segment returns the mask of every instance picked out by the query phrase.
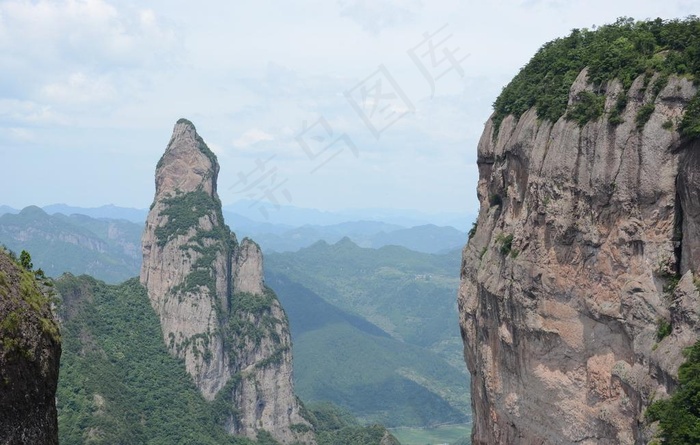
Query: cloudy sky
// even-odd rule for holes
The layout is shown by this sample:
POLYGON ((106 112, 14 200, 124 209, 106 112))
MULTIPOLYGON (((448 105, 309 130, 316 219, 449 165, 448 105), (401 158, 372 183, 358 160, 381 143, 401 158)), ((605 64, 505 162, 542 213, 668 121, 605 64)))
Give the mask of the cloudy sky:
POLYGON ((114 205, 147 208, 153 197, 153 172, 178 117, 189 118, 220 160, 219 193, 224 204, 246 199, 330 210, 374 207, 441 212, 475 213, 476 145, 492 103, 503 86, 544 42, 566 34, 572 29, 608 23, 623 15, 639 19, 683 17, 700 12, 700 0, 647 0, 621 1, 507 0, 483 1, 422 0, 173 1, 51 0, 31 1, 0 0, 0 187, 4 192, 0 203, 16 207, 62 203, 80 206, 114 205))

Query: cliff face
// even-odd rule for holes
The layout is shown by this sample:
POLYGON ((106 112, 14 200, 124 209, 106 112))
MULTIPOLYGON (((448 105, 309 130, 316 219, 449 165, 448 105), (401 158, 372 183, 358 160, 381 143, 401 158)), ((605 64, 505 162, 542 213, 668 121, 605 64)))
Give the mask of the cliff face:
POLYGON ((258 246, 246 238, 240 244, 224 223, 217 191, 218 162, 190 122, 182 119, 175 126, 172 138, 156 169, 156 192, 143 235, 143 263, 140 278, 160 319, 164 339, 172 354, 184 359, 187 370, 207 400, 221 397, 229 403, 232 410, 226 425, 231 433, 255 437, 258 430, 265 429, 281 443, 313 442, 308 422, 301 417, 299 404, 293 394, 290 340, 287 319, 273 292, 263 286, 262 255, 258 246))
MULTIPOLYGON (((700 158, 698 142, 683 141, 675 129, 696 89, 688 79, 671 76, 665 87, 655 96, 641 75, 626 93, 616 80, 605 85, 605 115, 582 126, 563 117, 554 123, 538 119, 534 108, 519 117, 507 116, 494 139, 494 122, 488 121, 478 147, 480 211, 476 229, 463 251, 459 304, 466 361, 472 376, 472 402, 474 410, 473 443, 545 444, 549 443, 622 444, 646 443, 651 437, 642 415, 653 397, 662 397, 674 388, 678 367, 683 360, 681 351, 698 339, 700 300, 696 284, 700 255, 700 158), (607 117, 623 93, 628 97, 621 124, 615 126, 607 117), (646 124, 638 119, 638 111, 651 102, 655 107, 646 124), (670 323, 671 333, 663 338, 664 324, 670 323)), ((582 91, 592 91, 585 69, 570 88, 569 109, 576 105, 582 91)))
POLYGON ((0 443, 7 445, 34 444, 58 444, 57 412, 55 402, 61 347, 58 327, 51 310, 50 303, 33 274, 17 265, 4 251, 0 250, 0 443))

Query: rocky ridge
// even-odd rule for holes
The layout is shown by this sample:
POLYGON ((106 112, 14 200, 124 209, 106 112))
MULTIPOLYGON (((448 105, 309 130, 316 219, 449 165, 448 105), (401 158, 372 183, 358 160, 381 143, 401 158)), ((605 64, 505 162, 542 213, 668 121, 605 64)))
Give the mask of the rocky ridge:
POLYGON ((240 242, 224 223, 217 191, 218 162, 190 121, 181 118, 176 124, 169 144, 156 169, 156 191, 143 236, 143 262, 140 278, 160 319, 164 340, 172 354, 183 359, 187 370, 206 399, 211 400, 222 398, 231 407, 225 426, 230 433, 255 438, 260 430, 265 430, 283 444, 295 442, 314 443, 310 423, 301 416, 300 405, 293 391, 290 335, 286 316, 273 292, 263 285, 261 250, 252 240, 245 239, 240 242))
MULTIPOLYGON (((473 443, 541 444, 546 443, 617 444, 647 444, 654 432, 645 422, 643 413, 652 400, 673 391, 683 350, 700 336, 697 277, 700 260, 700 213, 698 140, 683 140, 676 128, 697 89, 685 76, 671 76, 657 95, 651 88, 659 74, 648 73, 635 79, 628 91, 615 79, 603 85, 604 109, 602 116, 583 125, 562 117, 555 122, 540 120, 534 107, 519 117, 505 116, 496 134, 496 124, 490 118, 478 146, 480 212, 476 227, 464 249, 459 296, 460 321, 467 364, 472 376, 472 401, 474 412, 473 443), (617 123, 608 118, 616 105, 627 102, 617 123), (642 123, 638 117, 644 106, 653 110, 642 123)), ((568 110, 576 106, 584 91, 594 91, 585 68, 570 88, 568 110)))

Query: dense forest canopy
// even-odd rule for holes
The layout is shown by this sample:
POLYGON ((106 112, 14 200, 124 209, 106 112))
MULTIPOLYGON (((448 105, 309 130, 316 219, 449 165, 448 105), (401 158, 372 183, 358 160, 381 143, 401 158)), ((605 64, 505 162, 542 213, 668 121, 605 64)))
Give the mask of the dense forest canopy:
MULTIPOLYGON (((530 108, 536 107, 538 118, 555 122, 566 112, 570 87, 580 72, 588 66, 588 80, 602 92, 607 81, 618 78, 626 91, 638 75, 660 73, 659 79, 653 87, 658 94, 671 74, 687 76, 694 81, 700 77, 700 19, 690 15, 687 19, 636 21, 630 18, 620 18, 615 23, 594 29, 574 29, 568 36, 554 40, 544 45, 527 64, 503 90, 495 102, 493 120, 496 134, 503 119, 510 114, 519 117, 530 108)), ((700 102, 697 95, 689 105, 680 126, 681 135, 692 138, 700 136, 700 102)), ((599 116, 590 113, 586 116, 572 116, 572 119, 582 122, 599 116)), ((589 97, 586 101, 595 101, 589 97)))

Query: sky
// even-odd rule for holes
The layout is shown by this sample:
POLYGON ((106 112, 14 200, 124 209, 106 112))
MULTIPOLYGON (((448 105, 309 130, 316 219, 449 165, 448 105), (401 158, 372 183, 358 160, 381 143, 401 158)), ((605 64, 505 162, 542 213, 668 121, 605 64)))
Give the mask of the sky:
POLYGON ((17 208, 58 203, 87 207, 109 204, 146 209, 153 199, 155 166, 167 144, 174 124, 181 116, 190 119, 220 161, 219 194, 224 205, 244 200, 274 213, 277 204, 331 210, 359 208, 411 209, 429 213, 474 214, 478 211, 476 145, 499 92, 544 42, 569 34, 570 30, 614 22, 617 17, 652 18, 681 18, 700 12, 700 0, 569 1, 557 0, 496 0, 492 1, 420 0, 175 1, 95 0, 0 1, 0 189, 4 191, 0 203, 17 208))

